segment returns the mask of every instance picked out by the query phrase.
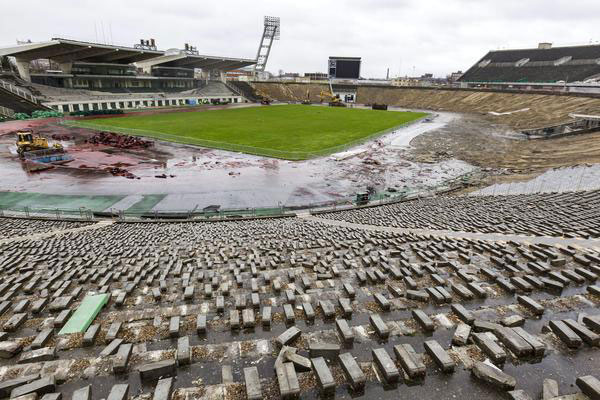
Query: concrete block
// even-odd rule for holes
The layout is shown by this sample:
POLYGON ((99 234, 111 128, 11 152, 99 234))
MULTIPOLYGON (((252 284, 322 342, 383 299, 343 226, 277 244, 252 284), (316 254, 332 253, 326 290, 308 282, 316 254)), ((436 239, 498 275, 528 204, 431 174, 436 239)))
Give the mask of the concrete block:
POLYGON ((399 372, 393 361, 387 352, 384 348, 372 349, 372 356, 374 362, 382 373, 386 382, 390 383, 394 383, 398 381, 399 377, 399 372))
POLYGON ((551 329, 569 348, 578 348, 582 346, 582 341, 580 337, 570 328, 562 321, 558 320, 552 320, 548 323, 551 329))
POLYGON ((89 326, 84 335, 83 340, 83 346, 87 346, 88 347, 93 345, 97 336, 100 331, 100 324, 94 324, 89 326))
POLYGON ((291 304, 284 304, 283 307, 285 320, 286 324, 291 324, 295 322, 295 313, 293 308, 291 304))
POLYGON ((124 400, 128 399, 129 395, 129 384, 115 384, 111 389, 111 390, 107 398, 107 400, 124 400))
POLYGON ((594 316, 584 316, 582 319, 583 323, 590 329, 594 332, 596 333, 600 333, 600 315, 596 315, 594 316))
POLYGON ((517 296, 517 301, 531 312, 536 315, 542 315, 544 312, 544 307, 539 304, 539 303, 527 296, 517 296))
POLYGON ((451 304, 451 308, 454 313, 465 323, 469 325, 472 325, 475 319, 470 311, 467 310, 463 305, 454 303, 456 304, 451 304))
POLYGON ((280 346, 287 345, 291 343, 300 337, 301 333, 302 333, 297 327, 293 326, 288 329, 279 336, 276 340, 276 341, 280 346))
POLYGON ((543 383, 542 396, 542 400, 549 400, 555 397, 559 397, 559 388, 558 383, 556 380, 550 379, 544 379, 543 383))
POLYGON ((176 357, 178 365, 187 365, 191 363, 191 349, 188 336, 183 336, 178 339, 177 346, 177 357, 176 357))
POLYGON ((15 388, 11 392, 10 397, 13 398, 25 395, 32 393, 36 393, 38 396, 43 395, 49 393, 55 392, 56 387, 56 383, 54 375, 50 375, 52 376, 45 377, 15 388))
POLYGON ((476 362, 472 370, 472 375, 484 381, 489 384, 493 385, 503 390, 511 390, 515 388, 516 384, 516 379, 513 377, 505 373, 501 370, 495 366, 482 362, 476 362))
POLYGON ((512 328, 503 327, 499 327, 494 331, 502 343, 507 347, 518 357, 524 357, 528 356, 533 355, 534 350, 532 346, 520 336, 514 332, 512 328))
POLYGON ((280 365, 276 366, 276 374, 279 386, 279 390, 282 398, 286 398, 293 397, 297 396, 300 392, 300 388, 298 378, 293 364, 288 362, 280 365))
POLYGON ((427 352, 443 372, 453 372, 455 367, 455 363, 445 350, 441 347, 437 341, 434 340, 424 341, 424 347, 427 352))
POLYGON ((459 323, 461 324, 458 324, 452 339, 452 343, 458 346, 463 346, 467 344, 469 336, 471 332, 471 327, 468 325, 464 323, 459 323))
POLYGON ((318 357, 311 359, 313 368, 319 387, 323 393, 328 394, 332 394, 335 390, 335 381, 330 370, 325 361, 324 357, 318 357))
POLYGON ((503 326, 510 327, 522 326, 525 322, 525 320, 522 316, 518 315, 512 315, 503 319, 501 322, 503 326))
POLYGON ((370 322, 379 337, 383 339, 387 339, 389 337, 390 331, 387 325, 378 314, 374 314, 370 315, 370 322))
POLYGON ((123 339, 115 339, 107 345, 100 353, 99 356, 102 357, 106 357, 112 355, 116 353, 119 347, 123 342, 123 339))
POLYGON ((207 324, 206 315, 204 314, 199 314, 197 315, 196 324, 196 330, 198 334, 205 334, 207 329, 207 324))
POLYGON ((133 349, 133 344, 127 343, 119 346, 117 353, 113 360, 113 371, 115 374, 119 373, 123 373, 127 371, 128 365, 129 360, 133 349))
POLYGON ((81 388, 74 391, 72 396, 72 400, 91 400, 92 396, 92 385, 88 385, 86 386, 81 388))
POLYGON ((31 349, 39 349, 45 346, 46 344, 52 336, 54 331, 50 328, 46 328, 48 329, 43 329, 35 338, 33 342, 31 344, 31 349))
POLYGON ((242 310, 242 319, 243 327, 246 329, 255 327, 255 321, 254 310, 249 308, 242 310))
POLYGON ((336 327, 337 331, 341 338, 344 345, 351 346, 354 341, 354 334, 347 321, 343 319, 337 319, 336 322, 336 327))
POLYGON ((585 376, 576 378, 576 384, 582 392, 593 400, 597 400, 600 399, 600 380, 593 376, 589 375, 585 376))
POLYGON ((312 370, 312 363, 309 359, 291 351, 285 351, 283 357, 285 361, 293 364, 297 372, 307 372, 312 370))
POLYGON ((22 349, 22 345, 19 343, 15 341, 4 341, 0 342, 0 358, 7 359, 11 358, 18 354, 22 349))
POLYGON ((489 337, 492 334, 484 333, 474 333, 473 336, 475 342, 482 351, 495 363, 502 363, 507 359, 507 355, 503 348, 494 340, 489 337))
POLYGON ((307 302, 303 302, 302 305, 305 315, 307 321, 312 322, 314 321, 315 317, 315 313, 313 308, 311 304, 307 302))
POLYGON ((412 312, 412 316, 416 321, 426 332, 430 332, 435 330, 435 326, 433 322, 422 310, 418 309, 414 309, 412 312))
POLYGON ((262 392, 258 370, 256 367, 247 367, 243 369, 245 383, 247 398, 249 400, 263 400, 262 392))
POLYGON ((270 306, 266 306, 262 308, 261 317, 261 322, 263 326, 269 326, 271 325, 272 313, 271 308, 270 306))
POLYGON ((164 378, 176 375, 176 364, 175 360, 165 360, 156 362, 145 364, 139 367, 138 371, 142 380, 152 380, 160 378, 164 378))
POLYGON ((358 391, 363 389, 366 381, 366 378, 362 370, 354 358, 351 353, 344 353, 339 355, 339 359, 340 365, 345 375, 348 380, 350 385, 353 390, 358 391))
POLYGON ((534 356, 539 357, 543 356, 546 350, 546 346, 543 341, 542 341, 536 336, 529 333, 520 327, 512 328, 514 332, 525 340, 533 349, 534 356))
POLYGON ((33 363, 45 361, 50 361, 56 359, 56 347, 46 347, 22 353, 18 361, 18 364, 33 363))
POLYGON ((413 347, 409 344, 405 343, 394 346, 394 352, 403 369, 405 370, 407 374, 411 379, 415 379, 420 378, 425 376, 426 372, 426 368, 420 356, 415 351, 413 347))
POLYGON ((35 374, 26 375, 11 379, 0 382, 0 398, 4 398, 9 396, 12 390, 18 387, 22 386, 31 382, 39 379, 39 374, 37 373, 35 374))
POLYGON ((335 360, 340 352, 340 345, 336 343, 327 343, 319 342, 312 340, 309 344, 309 353, 311 358, 322 357, 329 360, 335 360))

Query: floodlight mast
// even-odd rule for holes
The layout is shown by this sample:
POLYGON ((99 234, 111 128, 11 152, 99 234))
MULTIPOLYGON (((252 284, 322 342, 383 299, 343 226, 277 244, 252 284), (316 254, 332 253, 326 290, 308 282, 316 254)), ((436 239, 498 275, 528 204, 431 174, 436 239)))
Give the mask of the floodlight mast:
POLYGON ((258 50, 253 72, 254 78, 256 78, 257 72, 264 72, 268 59, 272 45, 274 40, 280 40, 280 17, 264 16, 264 28, 258 50))

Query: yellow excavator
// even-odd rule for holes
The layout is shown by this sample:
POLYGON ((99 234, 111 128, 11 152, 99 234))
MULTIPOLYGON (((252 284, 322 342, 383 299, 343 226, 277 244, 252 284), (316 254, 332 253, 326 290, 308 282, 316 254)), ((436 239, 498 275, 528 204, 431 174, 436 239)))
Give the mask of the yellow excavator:
POLYGON ((319 95, 321 103, 325 101, 326 103, 327 101, 330 106, 342 107, 346 106, 338 96, 334 95, 331 91, 328 91, 322 90, 319 95))
POLYGON ((256 94, 261 100, 261 104, 264 105, 270 105, 273 100, 270 96, 263 92, 263 91, 256 89, 256 94))
POLYGON ((21 131, 16 133, 17 135, 17 139, 16 143, 17 147, 17 152, 22 159, 25 155, 25 153, 34 151, 43 150, 49 150, 49 152, 58 153, 63 153, 64 151, 63 146, 60 144, 49 145, 48 139, 40 135, 35 135, 30 131, 21 131))

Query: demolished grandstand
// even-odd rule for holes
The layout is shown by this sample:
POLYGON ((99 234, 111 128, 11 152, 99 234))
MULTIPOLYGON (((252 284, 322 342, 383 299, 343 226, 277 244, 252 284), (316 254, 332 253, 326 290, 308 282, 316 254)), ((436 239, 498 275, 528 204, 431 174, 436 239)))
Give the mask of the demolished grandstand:
MULTIPOLYGON (((0 397, 24 400, 129 400, 325 398, 422 398, 585 400, 600 398, 600 178, 600 95, 592 91, 600 74, 600 45, 489 52, 461 77, 460 87, 401 87, 358 80, 314 83, 226 80, 226 72, 254 66, 254 71, 264 71, 272 40, 279 37, 279 18, 267 17, 257 59, 201 55, 193 46, 160 51, 152 40, 128 47, 57 38, 0 49, 0 56, 14 57, 16 71, 0 71, 0 116, 11 120, 0 123, 0 306, 0 397), (371 113, 427 110, 420 119, 343 144, 330 154, 297 161, 263 157, 235 148, 183 144, 166 136, 150 137, 139 125, 112 132, 93 121, 133 113, 138 116, 196 115, 202 124, 219 109, 273 110, 281 104, 321 113, 336 94, 348 108, 326 109, 371 113), (41 174, 28 169, 18 158, 14 134, 27 128, 66 148, 73 159, 41 174), (55 118, 15 120, 15 113, 32 114, 39 109, 55 111, 55 118)), ((278 127, 274 134, 291 141, 300 133, 278 127)), ((256 113, 257 126, 265 117, 256 113)))

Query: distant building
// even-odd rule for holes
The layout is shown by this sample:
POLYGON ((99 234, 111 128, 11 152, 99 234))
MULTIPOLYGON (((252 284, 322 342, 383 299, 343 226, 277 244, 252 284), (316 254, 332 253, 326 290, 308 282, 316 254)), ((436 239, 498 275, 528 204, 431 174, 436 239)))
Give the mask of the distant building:
POLYGON ((449 83, 453 83, 458 81, 463 75, 463 72, 459 70, 460 71, 454 72, 453 72, 447 76, 447 79, 449 83))
POLYGON ((253 77, 254 73, 252 67, 248 68, 242 68, 229 71, 228 70, 225 74, 226 79, 231 80, 246 80, 252 77, 253 77))
POLYGON ((312 80, 326 80, 328 79, 328 75, 327 73, 315 72, 313 73, 304 73, 304 77, 309 79, 312 80))

